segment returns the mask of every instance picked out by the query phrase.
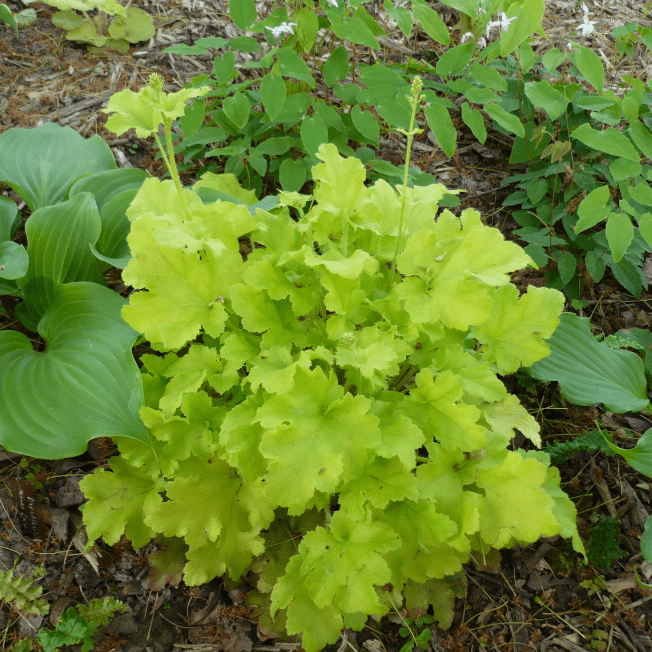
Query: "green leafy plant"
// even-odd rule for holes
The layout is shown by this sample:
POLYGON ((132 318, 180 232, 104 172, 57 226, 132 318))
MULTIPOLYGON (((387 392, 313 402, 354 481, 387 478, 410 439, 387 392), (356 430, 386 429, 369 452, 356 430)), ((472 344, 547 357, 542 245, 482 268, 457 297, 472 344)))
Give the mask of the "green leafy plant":
MULTIPOLYGON (((584 550, 576 530, 574 506, 559 488, 559 475, 544 452, 508 449, 516 427, 539 446, 537 423, 497 379, 548 354, 545 340, 555 330, 564 297, 553 289, 531 287, 522 298, 507 274, 531 262, 522 249, 482 223, 476 210, 437 213, 437 203, 448 191, 442 186, 408 187, 408 170, 397 189, 381 179, 369 187, 361 160, 340 157, 334 144, 319 146, 313 196, 282 192, 275 207, 265 210, 228 175, 206 175, 191 189, 181 187, 169 143, 172 118, 184 103, 163 94, 155 76, 143 92, 116 94, 109 105, 109 128, 141 127, 156 134, 156 124, 141 116, 160 115, 165 130, 171 181, 147 180, 129 208, 131 260, 122 277, 136 289, 122 315, 161 354, 142 356, 146 406, 140 412, 151 443, 122 439, 109 467, 82 479, 84 522, 91 542, 101 536, 109 545, 125 534, 137 549, 155 538, 165 547, 158 559, 160 575, 181 573, 186 585, 201 584, 226 572, 235 580, 251 570, 259 579, 250 599, 266 628, 301 634, 305 650, 314 652, 337 640, 343 627, 361 630, 368 616, 386 614, 394 603, 425 610, 436 603, 439 623, 448 626, 463 564, 473 555, 554 534, 572 538, 576 551, 584 550), (226 189, 239 203, 212 198, 226 189)), ((405 130, 409 153, 423 96, 418 78, 410 91, 411 118, 405 130)))
MULTIPOLYGON (((382 178, 394 183, 402 182, 403 170, 375 155, 381 139, 397 129, 407 129, 410 121, 409 88, 416 73, 430 78, 440 71, 426 62, 409 60, 403 63, 387 64, 379 60, 372 65, 350 55, 345 42, 379 53, 386 31, 366 10, 363 2, 342 2, 296 3, 294 10, 283 5, 259 21, 253 0, 230 2, 230 17, 238 28, 268 36, 267 48, 253 37, 238 37, 229 41, 215 37, 199 39, 193 46, 181 45, 169 47, 165 52, 187 55, 208 53, 209 47, 223 51, 214 61, 214 74, 197 76, 192 85, 212 84, 207 102, 198 99, 180 125, 184 137, 174 150, 183 154, 185 168, 204 158, 206 171, 234 173, 247 189, 273 192, 278 188, 288 191, 300 191, 317 161, 316 154, 320 144, 334 143, 341 155, 358 157, 366 166, 372 179, 382 178), (256 60, 241 64, 264 74, 259 78, 240 82, 234 52, 260 53, 256 60)), ((537 29, 543 10, 542 0, 518 2, 491 1, 484 14, 477 14, 483 4, 474 0, 462 3, 452 0, 442 3, 460 10, 481 32, 503 8, 523 26, 517 30, 515 22, 502 37, 507 54, 526 38, 522 30, 537 29)), ((409 9, 387 0, 383 9, 409 40, 415 23, 434 41, 448 46, 451 35, 436 11, 422 0, 413 0, 409 9)), ((457 107, 438 92, 440 85, 427 80, 424 89, 426 122, 449 157, 455 150, 456 130, 448 111, 457 107)), ((432 175, 412 167, 408 168, 410 184, 427 185, 434 183, 432 175)), ((471 56, 475 43, 467 43, 462 49, 471 56)), ((446 205, 458 203, 450 196, 446 205)))
POLYGON ((589 542, 587 548, 587 555, 590 562, 599 565, 609 567, 616 561, 622 557, 627 556, 627 552, 620 548, 618 540, 618 536, 620 533, 620 523, 618 519, 613 517, 601 517, 599 521, 589 530, 589 542))
MULTIPOLYGON (((602 403, 610 412, 644 411, 652 415, 652 405, 649 400, 646 375, 648 356, 645 363, 635 352, 611 348, 605 341, 598 342, 591 332, 589 320, 570 313, 562 313, 561 322, 548 342, 551 350, 550 356, 533 364, 527 370, 534 378, 544 381, 558 381, 561 392, 570 401, 579 405, 591 405, 602 403)), ((639 438, 633 449, 622 449, 605 437, 605 442, 611 450, 622 455, 633 468, 652 478, 652 427, 639 438)), ((644 533, 641 539, 641 551, 648 562, 652 562, 652 516, 646 521, 644 533)), ((643 344, 649 352, 649 332, 636 333, 633 328, 628 334, 619 331, 618 335, 643 344)))
POLYGON ((94 52, 106 50, 113 50, 120 53, 126 53, 132 44, 150 39, 156 33, 152 17, 140 8, 131 6, 131 2, 125 7, 115 0, 45 0, 46 4, 61 10, 55 13, 52 18, 53 24, 65 30, 67 40, 88 44, 89 51, 94 52), (98 9, 97 15, 92 16, 87 12, 98 9))
POLYGON ((35 639, 45 652, 55 652, 65 645, 71 645, 82 644, 81 648, 82 652, 88 652, 93 649, 95 632, 106 626, 116 613, 127 611, 127 606, 122 602, 110 597, 106 597, 102 600, 93 598, 88 606, 82 604, 67 609, 57 622, 54 630, 40 630, 35 639))
POLYGON ((400 652, 412 652, 415 648, 428 649, 431 636, 431 631, 427 626, 432 624, 436 621, 433 615, 425 614, 417 617, 413 617, 408 615, 404 616, 398 613, 403 626, 399 629, 399 636, 410 639, 400 648, 400 652))
POLYGON ((596 430, 581 435, 575 436, 571 439, 567 441, 561 441, 546 445, 545 451, 550 457, 551 463, 555 465, 560 465, 577 453, 582 451, 595 452, 601 451, 610 456, 615 454, 604 440, 611 441, 611 436, 600 431, 596 430))
POLYGON ((12 240, 23 223, 15 202, 6 197, 0 198, 0 300, 8 319, 20 324, 20 330, 0 331, 0 441, 8 450, 40 458, 58 458, 83 453, 90 438, 109 435, 147 437, 137 414, 142 402, 142 383, 131 349, 137 334, 121 320, 120 310, 126 301, 107 288, 103 272, 113 265, 123 267, 130 256, 126 238, 129 227, 125 211, 148 174, 140 170, 118 170, 110 148, 97 136, 85 140, 70 128, 48 123, 34 129, 11 129, 0 135, 0 181, 7 184, 25 201, 31 213, 25 224, 28 248, 12 240), (37 332, 47 344, 47 350, 35 350, 30 339, 37 332))
POLYGON ((23 611, 29 614, 40 615, 46 615, 49 611, 49 604, 42 599, 43 588, 35 582, 44 576, 44 567, 37 567, 28 575, 20 576, 15 576, 13 567, 4 571, 0 571, 0 600, 5 604, 11 604, 13 608, 23 611))

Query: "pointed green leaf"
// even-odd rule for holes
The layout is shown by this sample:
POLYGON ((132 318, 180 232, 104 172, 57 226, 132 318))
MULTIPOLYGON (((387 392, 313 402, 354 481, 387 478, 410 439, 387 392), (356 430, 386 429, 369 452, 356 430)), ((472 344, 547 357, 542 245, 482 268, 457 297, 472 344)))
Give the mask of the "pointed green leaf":
POLYGON ((520 137, 525 137, 524 127, 518 117, 508 112, 497 104, 490 103, 490 104, 485 105, 484 109, 498 124, 506 130, 520 137))
POLYGON ((294 50, 283 48, 278 51, 278 70, 280 74, 286 77, 292 77, 298 80, 306 82, 313 89, 315 85, 310 69, 306 63, 294 50))
POLYGON ((632 241, 634 234, 633 226, 630 217, 624 213, 620 212, 615 212, 610 215, 607 221, 606 228, 606 237, 611 249, 612 256, 615 262, 619 262, 623 257, 632 241))
POLYGON ((412 5, 412 9, 414 16, 428 36, 437 42, 447 46, 450 42, 450 37, 448 29, 436 11, 426 4, 424 0, 413 0, 412 5))
POLYGON ((362 135, 365 138, 377 147, 379 146, 380 131, 377 120, 371 112, 362 110, 359 105, 356 104, 351 111, 351 116, 355 127, 362 135))
POLYGON ((273 121, 281 110, 285 101, 286 95, 286 88, 285 83, 279 75, 266 74, 261 83, 260 90, 261 96, 265 110, 269 117, 273 121))
POLYGON ((257 13, 254 0, 229 0, 229 15, 234 24, 242 30, 248 30, 257 19, 257 13))
POLYGON ((637 162, 640 162, 640 155, 633 146, 632 143, 623 133, 612 127, 599 131, 592 129, 588 123, 584 123, 571 133, 571 137, 579 140, 586 145, 605 153, 637 162))
POLYGON ((59 459, 84 453, 89 439, 105 436, 125 436, 148 442, 147 432, 140 419, 139 412, 143 398, 140 372, 130 351, 137 335, 120 317, 120 311, 125 302, 119 295, 94 283, 74 283, 58 287, 50 305, 38 325, 38 331, 48 344, 44 352, 35 351, 27 336, 15 331, 0 331, 0 441, 8 450, 43 459, 59 459))
POLYGON ((225 98, 223 104, 223 110, 229 120, 239 129, 243 129, 249 120, 250 110, 250 104, 246 94, 239 92, 237 92, 232 95, 225 98))
POLYGON ((464 122, 471 130, 474 135, 481 144, 485 144, 487 135, 486 128, 482 114, 477 109, 471 109, 468 103, 464 103, 462 106, 462 118, 464 122))
POLYGON ((608 203, 611 197, 608 185, 602 185, 590 192, 582 201, 578 207, 578 213, 579 219, 575 226, 575 233, 579 233, 594 226, 603 220, 609 215, 610 209, 608 203))
POLYGON ((450 116, 448 109, 438 104, 430 103, 425 107, 424 111, 429 127, 433 132, 442 149, 448 157, 452 157, 456 149, 457 137, 457 131, 450 116))
POLYGON ((543 80, 536 82, 527 82, 525 85, 525 94, 535 107, 544 109, 551 120, 555 120, 564 113, 569 102, 561 93, 551 86, 549 82, 543 80))
POLYGON ((587 80, 596 90, 599 94, 603 93, 605 80, 604 69, 602 61, 599 55, 592 50, 584 46, 573 53, 573 61, 579 70, 587 80))
POLYGON ((10 240, 18 229, 21 223, 20 217, 16 203, 8 197, 0 196, 0 242, 10 240))
POLYGON ((578 318, 574 313, 562 313, 560 325, 547 343, 551 350, 550 356, 535 363, 527 370, 533 377, 545 381, 558 381, 563 395, 572 402, 579 405, 592 405, 603 402, 606 409, 615 413, 623 413, 630 410, 636 412, 643 410, 648 405, 647 388, 642 360, 633 352, 613 349, 602 343, 598 343, 592 335, 588 318, 578 318))
POLYGON ((325 83, 329 87, 347 77, 350 71, 348 50, 343 46, 339 46, 330 54, 323 66, 322 71, 325 83))

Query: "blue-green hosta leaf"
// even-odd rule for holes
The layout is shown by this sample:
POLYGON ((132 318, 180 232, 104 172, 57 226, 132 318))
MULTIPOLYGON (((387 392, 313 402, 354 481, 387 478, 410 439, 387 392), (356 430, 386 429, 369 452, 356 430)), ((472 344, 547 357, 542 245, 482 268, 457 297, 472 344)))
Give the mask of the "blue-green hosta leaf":
POLYGON ((561 322, 547 343, 551 350, 550 356, 538 361, 526 370, 535 378, 545 381, 558 381, 563 395, 570 401, 578 405, 590 405, 601 403, 611 412, 620 413, 644 410, 648 404, 647 389, 643 361, 633 352, 612 349, 605 344, 597 342, 591 333, 588 318, 580 318, 572 313, 563 313, 560 318, 561 322))
POLYGON ((0 278, 4 279, 15 280, 24 277, 28 268, 28 256, 27 252, 23 246, 15 242, 9 241, 0 242, 0 278))
POLYGON ((101 221, 101 232, 93 251, 97 258, 124 270, 131 256, 126 239, 129 232, 129 221, 125 212, 145 180, 149 176, 145 171, 135 168, 126 168, 102 172, 80 179, 71 187, 69 195, 71 198, 83 192, 89 192, 94 195, 101 221))
POLYGON ((0 243, 11 239, 20 226, 21 222, 17 207, 14 201, 7 197, 0 196, 0 243))
POLYGON ((26 233, 28 241, 29 267, 27 273, 21 280, 19 284, 24 293, 26 301, 18 306, 20 320, 33 331, 50 303, 58 285, 78 281, 89 281, 104 285, 105 281, 90 247, 96 243, 100 233, 100 219, 93 196, 89 193, 82 193, 63 203, 39 209, 33 213, 26 225, 26 233))
POLYGON ((131 348, 137 335, 120 317, 120 311, 126 302, 117 294, 94 283, 74 283, 58 287, 55 297, 38 325, 38 331, 48 344, 44 352, 35 351, 29 339, 21 333, 14 331, 0 331, 0 443, 10 451, 44 459, 57 459, 83 454, 90 439, 105 436, 125 436, 148 442, 148 434, 139 417, 143 396, 140 374, 131 352, 131 348))
POLYGON ((45 123, 39 127, 29 129, 13 128, 0 135, 0 181, 8 184, 16 191, 32 210, 55 204, 65 198, 73 182, 81 176, 103 171, 116 169, 115 160, 108 145, 97 135, 89 139, 84 139, 70 127, 62 127, 53 123, 45 123))

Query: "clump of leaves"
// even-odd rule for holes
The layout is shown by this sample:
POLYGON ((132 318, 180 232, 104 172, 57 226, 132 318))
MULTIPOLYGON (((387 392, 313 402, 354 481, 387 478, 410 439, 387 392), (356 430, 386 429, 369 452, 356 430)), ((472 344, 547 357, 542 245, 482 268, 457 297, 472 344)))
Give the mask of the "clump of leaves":
POLYGON ((107 595, 103 600, 93 599, 88 606, 84 605, 77 605, 66 610, 58 621, 54 630, 41 630, 36 637, 36 640, 46 652, 54 652, 64 645, 74 645, 82 643, 81 652, 89 652, 93 647, 94 643, 93 638, 98 629, 105 627, 116 612, 125 612, 127 608, 125 604, 107 595))
POLYGON ((40 615, 46 615, 49 610, 49 605, 41 597, 43 591, 42 587, 34 583, 38 578, 43 576, 44 572, 42 567, 38 567, 29 574, 21 577, 14 576, 14 569, 12 568, 0 573, 0 600, 4 603, 11 603, 14 608, 29 614, 40 615))
POLYGON ((426 625, 432 625, 435 621, 434 615, 425 614, 417 617, 405 616, 407 617, 400 616, 403 624, 399 631, 400 636, 404 638, 409 638, 401 648, 399 652, 411 652, 416 647, 424 649, 428 648, 431 636, 431 629, 426 625))
POLYGON ((53 24, 65 30, 69 40, 88 44, 89 51, 96 52, 100 50, 109 49, 122 53, 127 53, 129 45, 150 39, 155 33, 152 17, 140 8, 130 6, 125 7, 115 0, 45 0, 47 4, 62 10, 54 14, 52 20, 53 24), (96 15, 90 16, 88 12, 95 9, 99 10, 96 15))
POLYGON ((587 549, 587 555, 590 562, 602 566, 609 567, 617 560, 627 555, 627 552, 620 548, 618 540, 618 536, 620 533, 620 523, 618 519, 613 517, 602 517, 589 531, 590 539, 587 549))
POLYGON ((599 431, 595 430, 575 437, 571 440, 547 445, 546 452, 549 456, 553 465, 559 465, 563 463, 578 452, 585 451, 594 452, 603 451, 606 455, 613 456, 614 452, 609 447, 605 440, 605 436, 612 442, 612 437, 610 433, 602 433, 599 431))

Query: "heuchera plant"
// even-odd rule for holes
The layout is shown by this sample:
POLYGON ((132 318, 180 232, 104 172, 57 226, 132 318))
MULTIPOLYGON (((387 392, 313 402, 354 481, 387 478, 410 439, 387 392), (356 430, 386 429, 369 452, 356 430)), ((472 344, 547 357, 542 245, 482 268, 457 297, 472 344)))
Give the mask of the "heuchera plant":
MULTIPOLYGON (((258 586, 249 596, 265 632, 301 633, 304 649, 314 652, 337 640, 343 627, 361 630, 369 616, 381 616, 397 604, 425 608, 430 603, 444 628, 451 623, 453 602, 463 585, 462 564, 472 558, 481 565, 490 551, 559 534, 572 538, 576 550, 583 551, 575 526, 575 508, 559 487, 559 475, 542 451, 510 450, 515 427, 539 446, 538 425, 498 378, 545 356, 564 301, 559 291, 532 287, 521 297, 507 274, 532 262, 522 249, 482 223, 476 210, 465 210, 459 219, 446 209, 437 216, 437 203, 448 191, 441 185, 395 188, 382 180, 365 187, 365 168, 357 158, 341 158, 333 144, 319 147, 313 197, 286 192, 273 210, 250 209, 256 198, 236 185, 233 176, 206 175, 190 190, 172 181, 146 180, 129 210, 131 259, 123 278, 136 289, 122 315, 162 354, 142 356, 146 406, 140 412, 151 436, 150 444, 121 439, 119 457, 83 480, 85 522, 90 542, 101 536, 112 545, 125 533, 137 549, 154 538, 166 548, 154 562, 157 576, 194 585, 227 573, 235 580, 252 570, 258 586), (227 189, 242 202, 201 201, 202 191, 227 189)), ((163 99, 155 79, 150 89, 115 96, 108 125, 139 126, 130 117, 160 110, 163 99)), ((418 80, 411 92, 412 119, 406 136, 411 144, 421 96, 418 80)), ((170 113, 163 124, 169 137, 170 113)))

